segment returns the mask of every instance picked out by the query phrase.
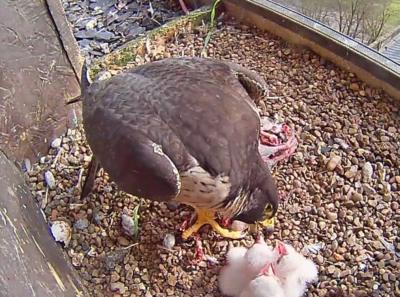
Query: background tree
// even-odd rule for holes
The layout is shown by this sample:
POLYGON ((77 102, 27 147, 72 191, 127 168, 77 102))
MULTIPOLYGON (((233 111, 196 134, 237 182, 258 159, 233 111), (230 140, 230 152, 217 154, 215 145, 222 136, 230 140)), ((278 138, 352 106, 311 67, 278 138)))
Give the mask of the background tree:
POLYGON ((296 2, 300 12, 333 28, 343 33, 368 45, 374 43, 379 46, 376 42, 384 33, 389 19, 394 12, 389 9, 391 1, 387 0, 374 1, 364 0, 335 0, 333 1, 304 0, 296 2))

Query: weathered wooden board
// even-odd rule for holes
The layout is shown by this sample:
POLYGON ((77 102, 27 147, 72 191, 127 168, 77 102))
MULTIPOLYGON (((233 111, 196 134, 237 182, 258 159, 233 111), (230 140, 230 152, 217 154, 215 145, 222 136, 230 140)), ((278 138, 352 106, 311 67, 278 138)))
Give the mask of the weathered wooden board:
POLYGON ((64 131, 66 127, 68 109, 64 106, 67 98, 78 96, 80 92, 79 83, 76 75, 65 52, 45 2, 37 0, 29 1, 17 0, 15 1, 0 1, 0 140, 0 146, 10 158, 16 159, 29 158, 33 159, 41 153, 47 152, 48 144, 52 138, 64 131))

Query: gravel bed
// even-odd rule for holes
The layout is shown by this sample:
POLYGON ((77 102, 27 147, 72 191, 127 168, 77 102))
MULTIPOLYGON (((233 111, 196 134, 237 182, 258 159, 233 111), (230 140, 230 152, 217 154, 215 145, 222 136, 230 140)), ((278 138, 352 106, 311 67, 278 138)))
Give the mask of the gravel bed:
POLYGON ((176 1, 170 0, 151 0, 143 1, 121 0, 62 0, 63 6, 68 20, 72 26, 74 35, 77 40, 83 54, 91 59, 99 57, 109 53, 118 47, 131 40, 135 39, 146 31, 160 26, 183 13, 176 1))
MULTIPOLYGON (((400 118, 399 105, 382 92, 367 86, 352 74, 341 70, 308 50, 295 48, 270 35, 226 19, 211 39, 207 52, 209 56, 236 61, 259 72, 269 84, 271 97, 260 105, 264 113, 289 121, 298 130, 299 148, 289 162, 277 166, 273 172, 280 189, 287 194, 278 214, 276 230, 267 240, 279 239, 287 241, 308 255, 319 265, 320 281, 309 289, 308 296, 399 296, 400 246, 399 234, 400 216, 400 118)), ((83 201, 79 200, 79 179, 85 175, 90 156, 81 127, 68 132, 53 143, 48 155, 35 164, 28 174, 33 193, 42 206, 49 221, 66 220, 72 227, 72 239, 66 249, 76 267, 95 296, 108 296, 112 290, 116 296, 221 296, 217 288, 217 276, 230 242, 211 232, 201 232, 203 246, 209 258, 198 265, 190 265, 194 249, 194 241, 182 242, 177 227, 189 212, 187 208, 169 209, 166 205, 142 200, 140 210, 140 233, 137 240, 125 235, 121 226, 121 215, 132 211, 140 200, 118 191, 104 172, 98 175, 95 192, 83 201), (168 249, 163 246, 165 234, 175 234, 176 245, 168 249), (52 172, 55 182, 52 189, 44 182, 46 170, 52 172)), ((148 51, 145 58, 137 57, 137 63, 169 56, 200 55, 206 34, 205 30, 199 28, 177 34, 173 40, 168 40, 154 53, 148 51)), ((231 241, 236 245, 250 245, 254 240, 249 236, 241 241, 231 241)))

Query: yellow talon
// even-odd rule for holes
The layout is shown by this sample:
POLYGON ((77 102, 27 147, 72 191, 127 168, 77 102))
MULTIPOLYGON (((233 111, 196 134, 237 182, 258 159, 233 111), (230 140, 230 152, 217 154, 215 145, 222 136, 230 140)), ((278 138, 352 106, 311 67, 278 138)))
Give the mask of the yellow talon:
POLYGON ((231 231, 227 229, 222 228, 215 220, 215 212, 213 211, 202 209, 195 209, 197 216, 196 222, 190 227, 183 232, 182 236, 185 240, 189 238, 192 234, 197 232, 203 225, 208 224, 212 227, 214 231, 215 231, 221 235, 226 238, 237 239, 243 238, 245 236, 239 231, 231 231))

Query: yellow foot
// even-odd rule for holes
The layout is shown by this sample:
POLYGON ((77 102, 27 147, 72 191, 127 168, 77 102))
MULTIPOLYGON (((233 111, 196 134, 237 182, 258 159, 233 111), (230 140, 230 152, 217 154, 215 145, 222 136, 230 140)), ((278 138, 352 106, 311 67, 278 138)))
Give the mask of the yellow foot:
POLYGON ((226 238, 235 239, 239 239, 244 237, 244 234, 239 231, 233 231, 226 229, 222 228, 215 220, 215 212, 208 210, 199 209, 195 209, 197 214, 197 218, 195 223, 190 227, 183 232, 182 236, 185 240, 189 238, 192 234, 197 232, 203 225, 208 224, 219 234, 226 238))

